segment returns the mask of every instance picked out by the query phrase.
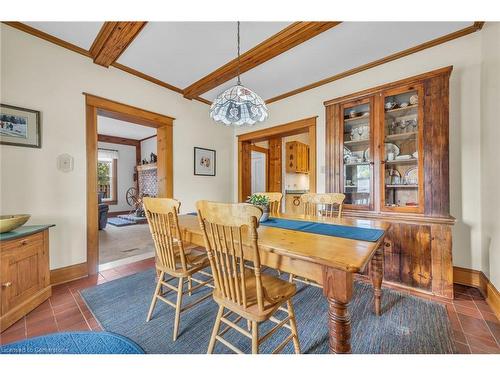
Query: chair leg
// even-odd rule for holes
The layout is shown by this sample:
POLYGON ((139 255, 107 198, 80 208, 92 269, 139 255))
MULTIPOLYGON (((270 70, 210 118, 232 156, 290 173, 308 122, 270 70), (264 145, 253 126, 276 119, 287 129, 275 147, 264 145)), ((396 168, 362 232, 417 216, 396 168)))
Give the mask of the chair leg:
POLYGON ((181 277, 179 279, 177 295, 176 308, 174 324, 173 331, 173 341, 176 341, 178 333, 181 308, 183 291, 183 285, 184 279, 185 278, 181 277))
POLYGON ((191 296, 192 294, 191 290, 192 286, 192 281, 191 276, 188 276, 188 291, 189 289, 188 295, 191 296))
POLYGON ((293 281, 294 275, 290 273, 289 276, 289 280, 288 280, 291 284, 293 281))
POLYGON ((287 300, 287 306, 288 312, 290 319, 290 325, 293 336, 293 338, 292 338, 295 351, 295 354, 300 354, 300 346, 298 338, 298 334, 294 310, 291 300, 287 300))
POLYGON ((252 321, 252 354, 258 354, 259 352, 258 332, 258 324, 256 321, 252 321))
POLYGON ((158 275, 158 280, 153 297, 151 303, 148 313, 147 317, 146 322, 149 322, 150 320, 157 301, 157 295, 161 294, 160 293, 160 290, 162 285, 161 282, 163 279, 164 273, 162 272, 161 271, 159 277, 158 275))
POLYGON ((247 318, 247 330, 250 332, 252 328, 251 324, 251 320, 248 320, 247 318))
POLYGON ((221 319, 223 314, 224 308, 223 306, 219 306, 219 308, 215 322, 211 336, 208 349, 206 354, 212 354, 215 345, 216 337, 218 333, 220 327, 221 319))

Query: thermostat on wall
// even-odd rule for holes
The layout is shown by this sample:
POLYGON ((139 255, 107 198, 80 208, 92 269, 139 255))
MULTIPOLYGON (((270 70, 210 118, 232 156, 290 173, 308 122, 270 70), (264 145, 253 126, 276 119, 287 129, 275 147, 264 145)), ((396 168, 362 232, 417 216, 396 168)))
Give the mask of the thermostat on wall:
POLYGON ((67 154, 62 154, 57 157, 57 169, 63 172, 69 172, 73 170, 74 163, 74 159, 71 155, 67 154))

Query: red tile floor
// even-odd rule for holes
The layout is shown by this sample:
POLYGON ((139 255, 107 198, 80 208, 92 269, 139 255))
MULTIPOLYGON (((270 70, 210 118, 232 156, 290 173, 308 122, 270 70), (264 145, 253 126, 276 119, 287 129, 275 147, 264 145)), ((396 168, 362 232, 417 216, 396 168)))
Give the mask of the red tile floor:
MULTIPOLYGON (((152 258, 100 272, 97 276, 89 277, 53 287, 53 293, 52 297, 5 331, 0 334, 0 344, 6 344, 10 342, 54 332, 90 330, 102 330, 81 298, 78 291, 96 284, 101 284, 128 275, 145 270, 154 266, 154 259, 152 258)), ((454 331, 456 346, 460 353, 500 353, 500 323, 487 303, 477 289, 455 284, 455 300, 448 301, 418 294, 419 297, 434 300, 445 305, 454 331)))

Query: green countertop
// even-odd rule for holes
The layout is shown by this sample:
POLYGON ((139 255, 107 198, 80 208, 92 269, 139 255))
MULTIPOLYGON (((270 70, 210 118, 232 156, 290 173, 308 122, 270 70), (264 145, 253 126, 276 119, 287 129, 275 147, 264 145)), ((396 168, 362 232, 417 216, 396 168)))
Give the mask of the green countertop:
POLYGON ((45 230, 56 225, 52 224, 48 224, 46 225, 25 225, 18 228, 12 231, 3 233, 0 234, 0 241, 3 241, 15 239, 37 233, 45 230))

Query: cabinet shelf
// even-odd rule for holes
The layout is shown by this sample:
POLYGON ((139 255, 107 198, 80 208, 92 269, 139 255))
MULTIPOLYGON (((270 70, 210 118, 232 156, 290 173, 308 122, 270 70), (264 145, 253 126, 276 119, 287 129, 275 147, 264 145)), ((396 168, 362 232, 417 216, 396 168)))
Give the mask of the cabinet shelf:
POLYGON ((370 162, 358 162, 354 163, 344 163, 344 166, 352 166, 365 165, 369 165, 372 163, 370 162))
POLYGON ((410 105, 406 107, 402 108, 398 108, 387 110, 386 109, 385 114, 392 115, 402 116, 402 113, 405 113, 418 108, 418 104, 414 104, 416 105, 410 105))
POLYGON ((418 161, 418 159, 414 158, 410 159, 404 159, 381 162, 383 163, 392 165, 399 164, 416 164, 418 161))
POLYGON ((387 135, 385 138, 386 141, 390 141, 405 140, 415 138, 418 134, 418 132, 410 132, 406 133, 396 134, 387 135))
POLYGON ((358 140, 344 141, 344 145, 347 146, 364 145, 371 143, 369 139, 364 139, 362 140, 358 140))
POLYGON ((386 188, 405 188, 409 189, 414 188, 412 189, 418 188, 418 185, 416 184, 386 184, 386 188))
POLYGON ((350 118, 344 118, 344 123, 352 123, 357 121, 369 119, 369 113, 368 113, 361 116, 350 118))

